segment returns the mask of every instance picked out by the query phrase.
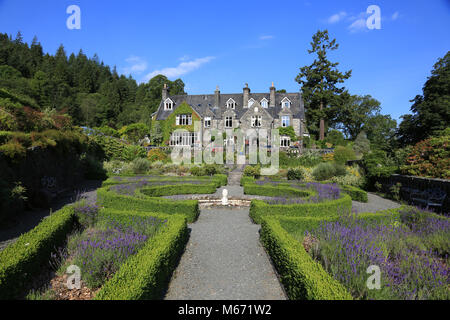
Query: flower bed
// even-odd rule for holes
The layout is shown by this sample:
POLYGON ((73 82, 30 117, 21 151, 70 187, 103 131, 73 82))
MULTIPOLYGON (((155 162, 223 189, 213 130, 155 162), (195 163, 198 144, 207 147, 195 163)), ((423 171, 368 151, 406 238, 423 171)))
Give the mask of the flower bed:
MULTIPOLYGON (((186 218, 180 215, 168 215, 146 212, 121 211, 109 209, 102 209, 98 212, 98 207, 88 206, 68 206, 46 219, 32 231, 24 235, 15 243, 0 253, 0 294, 2 299, 20 298, 32 279, 41 273, 43 268, 49 263, 58 269, 56 278, 63 276, 68 265, 76 265, 80 267, 83 286, 80 292, 86 292, 86 286, 96 299, 126 299, 161 298, 187 240, 187 229, 186 218), (84 226, 83 232, 73 233, 74 226, 84 226), (71 234, 65 246, 61 247, 69 234, 71 234)), ((49 290, 42 295, 31 291, 29 298, 60 298, 60 295, 55 295, 49 290)))
POLYGON ((287 217, 263 217, 261 239, 276 265, 282 277, 285 275, 287 283, 283 282, 293 298, 309 299, 310 295, 305 294, 304 286, 309 284, 311 263, 318 263, 326 273, 314 284, 322 286, 330 282, 329 277, 343 285, 350 294, 356 299, 449 299, 449 274, 448 261, 450 222, 447 218, 409 208, 403 208, 377 213, 358 214, 356 218, 347 216, 318 218, 306 217, 301 218, 287 217), (292 261, 297 254, 307 261, 293 269, 288 268, 286 260, 279 260, 280 252, 274 250, 275 245, 265 239, 274 232, 277 237, 286 237, 288 245, 283 251, 292 261), (366 272, 369 265, 378 265, 381 270, 381 290, 367 290, 366 281, 369 276, 366 272), (308 274, 300 281, 295 281, 293 274, 308 274))

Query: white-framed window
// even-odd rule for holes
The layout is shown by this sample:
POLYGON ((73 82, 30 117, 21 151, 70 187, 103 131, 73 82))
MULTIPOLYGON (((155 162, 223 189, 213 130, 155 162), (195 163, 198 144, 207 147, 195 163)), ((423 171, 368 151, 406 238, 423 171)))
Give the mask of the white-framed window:
POLYGON ((248 104, 248 106, 249 108, 253 106, 252 105, 256 102, 255 101, 253 98, 249 99, 248 104))
POLYGON ((164 102, 164 110, 173 110, 173 101, 169 98, 167 98, 164 102))
POLYGON ((290 137, 286 136, 281 136, 280 139, 280 146, 283 147, 289 147, 291 142, 291 141, 290 137))
POLYGON ((268 100, 265 98, 264 97, 261 101, 261 106, 264 108, 268 108, 268 100))
POLYGON ((291 101, 286 97, 281 101, 282 107, 283 108, 290 108, 291 104, 291 101))
POLYGON ((211 126, 211 117, 205 117, 204 120, 204 127, 206 128, 210 128, 211 126))
POLYGON ((236 103, 231 97, 227 102, 226 104, 227 108, 231 109, 235 109, 236 103))
POLYGON ((176 125, 192 125, 192 115, 190 114, 180 114, 176 116, 176 125))
POLYGON ((195 144, 197 140, 197 133, 195 132, 173 132, 171 136, 170 145, 173 146, 191 146, 195 144))
POLYGON ((282 116, 281 122, 281 126, 283 127, 287 127, 290 126, 290 117, 288 116, 282 116))
POLYGON ((261 127, 262 119, 262 117, 260 116, 252 116, 251 121, 251 127, 257 127, 257 128, 261 127))
POLYGON ((228 115, 225 119, 225 127, 228 128, 233 128, 233 117, 229 116, 228 115))

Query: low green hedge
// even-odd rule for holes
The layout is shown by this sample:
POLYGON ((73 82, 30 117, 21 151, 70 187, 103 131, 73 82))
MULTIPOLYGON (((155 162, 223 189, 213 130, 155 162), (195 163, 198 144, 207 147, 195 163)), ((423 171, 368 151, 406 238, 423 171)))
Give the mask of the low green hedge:
MULTIPOLYGON (((112 278, 105 283, 95 297, 96 300, 129 300, 152 299, 161 299, 166 289, 178 261, 185 247, 188 237, 188 230, 185 216, 181 215, 170 215, 151 213, 133 212, 132 215, 151 216, 167 220, 165 224, 139 251, 124 262, 112 278)), ((107 209, 101 211, 109 215, 118 216, 132 213, 128 212, 123 212, 107 209)))
POLYGON ((275 205, 269 204, 261 200, 252 200, 250 208, 250 216, 254 222, 260 224, 262 216, 270 215, 291 216, 305 216, 320 217, 335 216, 339 214, 340 210, 344 210, 347 211, 352 209, 352 200, 350 196, 344 193, 340 199, 327 201, 321 203, 291 204, 284 205, 280 204, 275 205))
POLYGON ((136 191, 137 194, 143 194, 150 197, 155 197, 175 195, 190 194, 212 194, 216 192, 217 187, 216 183, 212 183, 208 184, 188 184, 168 185, 145 187, 140 190, 136 191))
POLYGON ((277 270, 283 285, 289 298, 293 300, 351 300, 352 297, 345 287, 329 275, 318 262, 314 261, 305 250, 302 245, 287 232, 280 224, 279 217, 270 217, 266 216, 261 219, 261 241, 267 252, 270 256, 277 270))
POLYGON ((52 251, 57 247, 63 244, 68 234, 72 231, 75 221, 75 216, 73 207, 67 206, 62 209, 43 219, 43 221, 31 231, 19 237, 17 241, 0 252, 0 299, 14 299, 28 286, 32 278, 41 272, 41 266, 48 263, 52 251))
POLYGON ((125 184, 136 183, 142 180, 145 180, 151 182, 160 182, 158 181, 167 182, 174 182, 174 183, 182 181, 201 181, 207 183, 211 183, 211 182, 215 183, 217 188, 218 188, 227 184, 227 176, 222 174, 218 174, 213 176, 199 176, 201 177, 193 176, 185 176, 181 177, 167 176, 159 176, 161 177, 154 176, 142 177, 142 179, 136 180, 126 179, 129 178, 134 177, 137 175, 119 176, 120 175, 110 177, 102 183, 103 187, 121 184, 125 184), (117 177, 121 178, 121 180, 116 180, 117 177))
POLYGON ((120 195, 108 190, 110 187, 104 187, 97 190, 97 202, 104 207, 109 208, 126 211, 131 210, 163 213, 170 214, 182 214, 186 216, 189 223, 195 222, 197 220, 199 213, 199 206, 197 200, 190 200, 176 201, 167 199, 146 197, 144 198, 139 198, 130 196, 120 195))
POLYGON ((306 197, 310 196, 314 194, 314 192, 310 190, 302 190, 298 189, 288 186, 279 185, 275 186, 269 185, 262 185, 262 186, 251 183, 244 184, 244 194, 251 195, 256 195, 272 197, 282 196, 291 197, 306 197))
POLYGON ((367 192, 356 187, 347 185, 342 185, 344 186, 340 186, 343 191, 350 195, 351 199, 355 201, 367 203, 368 201, 368 197, 367 192))

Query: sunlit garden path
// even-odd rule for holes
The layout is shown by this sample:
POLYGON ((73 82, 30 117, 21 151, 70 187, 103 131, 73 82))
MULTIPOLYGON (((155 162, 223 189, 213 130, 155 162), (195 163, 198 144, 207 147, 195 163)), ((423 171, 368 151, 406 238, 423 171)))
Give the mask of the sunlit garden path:
POLYGON ((353 210, 354 209, 356 209, 358 213, 367 212, 376 212, 384 210, 398 208, 402 205, 398 203, 388 199, 383 198, 377 195, 370 193, 368 193, 368 201, 369 202, 365 203, 354 201, 352 201, 353 210))
MULTIPOLYGON (((191 231, 190 238, 185 251, 173 276, 165 299, 198 300, 232 299, 241 300, 277 300, 286 298, 269 258, 259 241, 259 226, 251 222, 248 208, 225 208, 215 207, 201 210, 200 216, 197 222, 190 225, 191 231)), ((242 196, 243 192, 239 184, 241 170, 237 169, 230 174, 228 189, 232 197, 242 196)), ((218 197, 222 189, 213 197, 218 197)))

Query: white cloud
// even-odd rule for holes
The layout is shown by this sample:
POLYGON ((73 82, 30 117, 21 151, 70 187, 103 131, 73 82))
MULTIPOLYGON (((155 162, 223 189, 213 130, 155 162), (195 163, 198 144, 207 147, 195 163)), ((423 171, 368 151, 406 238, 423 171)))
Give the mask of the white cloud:
POLYGON ((186 61, 190 59, 191 58, 187 55, 185 55, 181 57, 177 60, 182 61, 186 61))
POLYGON ((349 31, 353 33, 361 31, 367 30, 366 20, 365 18, 361 18, 356 20, 348 27, 349 31))
POLYGON ((341 11, 341 12, 335 14, 329 17, 327 21, 329 24, 333 24, 338 22, 342 20, 347 14, 345 11, 341 11))
POLYGON ((276 38, 272 35, 263 35, 258 38, 261 40, 270 40, 276 38))
POLYGON ((143 72, 147 69, 148 64, 145 60, 139 57, 135 56, 131 56, 125 60, 129 65, 129 66, 123 68, 123 73, 126 74, 136 73, 139 74, 143 72))
POLYGON ((199 68, 203 65, 215 59, 215 57, 209 56, 208 57, 200 58, 190 61, 185 61, 181 62, 178 66, 165 68, 158 70, 156 70, 146 75, 145 80, 146 82, 155 76, 160 74, 164 75, 169 78, 176 78, 191 72, 199 68))
POLYGON ((399 12, 397 10, 391 17, 392 21, 393 21, 397 20, 399 16, 399 12))

